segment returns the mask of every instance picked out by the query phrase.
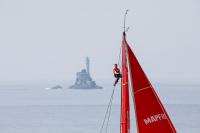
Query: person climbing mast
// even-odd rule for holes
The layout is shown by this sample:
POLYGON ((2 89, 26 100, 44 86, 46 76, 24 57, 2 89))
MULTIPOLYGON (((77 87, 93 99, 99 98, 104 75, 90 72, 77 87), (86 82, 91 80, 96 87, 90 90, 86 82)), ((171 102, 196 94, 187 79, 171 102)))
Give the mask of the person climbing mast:
POLYGON ((117 64, 115 64, 113 70, 114 76, 116 79, 113 86, 117 86, 116 85, 121 77, 122 77, 121 72, 120 74, 120 69, 119 69, 117 64))

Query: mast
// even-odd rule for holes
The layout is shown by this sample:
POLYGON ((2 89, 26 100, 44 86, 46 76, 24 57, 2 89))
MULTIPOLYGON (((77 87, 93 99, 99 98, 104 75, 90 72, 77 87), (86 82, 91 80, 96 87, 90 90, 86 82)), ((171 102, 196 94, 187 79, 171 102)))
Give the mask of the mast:
POLYGON ((126 17, 128 13, 129 10, 127 9, 124 16, 124 22, 123 31, 124 35, 126 31, 127 32, 129 28, 128 26, 126 29, 126 17))
POLYGON ((128 78, 128 74, 127 59, 127 46, 125 42, 126 23, 126 17, 128 10, 126 10, 124 17, 124 25, 123 29, 124 27, 122 42, 122 75, 121 92, 121 126, 120 130, 121 128, 121 133, 129 133, 130 131, 130 111, 129 94, 128 78))
POLYGON ((130 131, 130 113, 129 92, 128 79, 128 75, 127 58, 126 54, 127 52, 127 47, 125 41, 125 33, 123 33, 122 50, 122 85, 121 90, 122 88, 121 93, 122 93, 121 98, 121 133, 129 133, 130 131))

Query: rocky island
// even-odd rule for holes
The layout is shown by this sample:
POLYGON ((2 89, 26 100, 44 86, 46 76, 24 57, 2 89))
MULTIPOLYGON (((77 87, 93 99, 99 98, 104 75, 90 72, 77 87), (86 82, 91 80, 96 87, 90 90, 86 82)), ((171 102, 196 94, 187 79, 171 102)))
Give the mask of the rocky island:
POLYGON ((81 71, 76 73, 76 80, 74 84, 75 85, 73 85, 68 88, 75 89, 102 89, 102 87, 97 85, 96 86, 96 82, 92 80, 92 79, 90 75, 90 61, 88 57, 86 57, 86 69, 82 69, 81 71))

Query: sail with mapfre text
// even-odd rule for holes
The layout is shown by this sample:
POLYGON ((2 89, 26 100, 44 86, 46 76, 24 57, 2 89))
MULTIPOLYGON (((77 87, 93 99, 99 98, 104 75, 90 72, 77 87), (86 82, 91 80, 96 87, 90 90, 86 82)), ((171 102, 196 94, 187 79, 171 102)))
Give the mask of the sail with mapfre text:
POLYGON ((124 38, 123 42, 124 42, 127 48, 129 68, 130 77, 130 81, 132 85, 133 90, 132 90, 135 107, 136 117, 137 126, 138 130, 138 133, 176 133, 176 131, 165 109, 155 91, 144 72, 141 67, 138 61, 130 47, 126 41, 125 35, 125 33, 123 38, 124 38))

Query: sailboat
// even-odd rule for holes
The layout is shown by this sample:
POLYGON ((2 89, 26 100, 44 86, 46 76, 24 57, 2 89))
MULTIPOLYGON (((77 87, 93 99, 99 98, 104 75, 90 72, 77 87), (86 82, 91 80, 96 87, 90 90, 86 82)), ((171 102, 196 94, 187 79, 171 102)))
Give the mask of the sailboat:
POLYGON ((137 133, 176 133, 176 130, 170 119, 170 118, 165 109, 152 85, 148 79, 132 50, 128 43, 127 44, 126 38, 125 23, 124 25, 124 30, 122 40, 122 70, 121 93, 121 112, 120 133, 130 133, 130 125, 131 127, 130 120, 130 96, 129 92, 133 93, 132 94, 136 120, 137 129, 137 133))
POLYGON ((128 44, 126 40, 126 34, 127 33, 123 32, 122 49, 122 74, 121 93, 122 91, 121 98, 121 133, 129 133, 130 131, 130 116, 129 87, 129 83, 131 84, 132 88, 133 102, 134 104, 136 120, 138 133, 176 133, 176 130, 165 109, 154 89, 144 72, 139 63, 131 48, 128 44))

